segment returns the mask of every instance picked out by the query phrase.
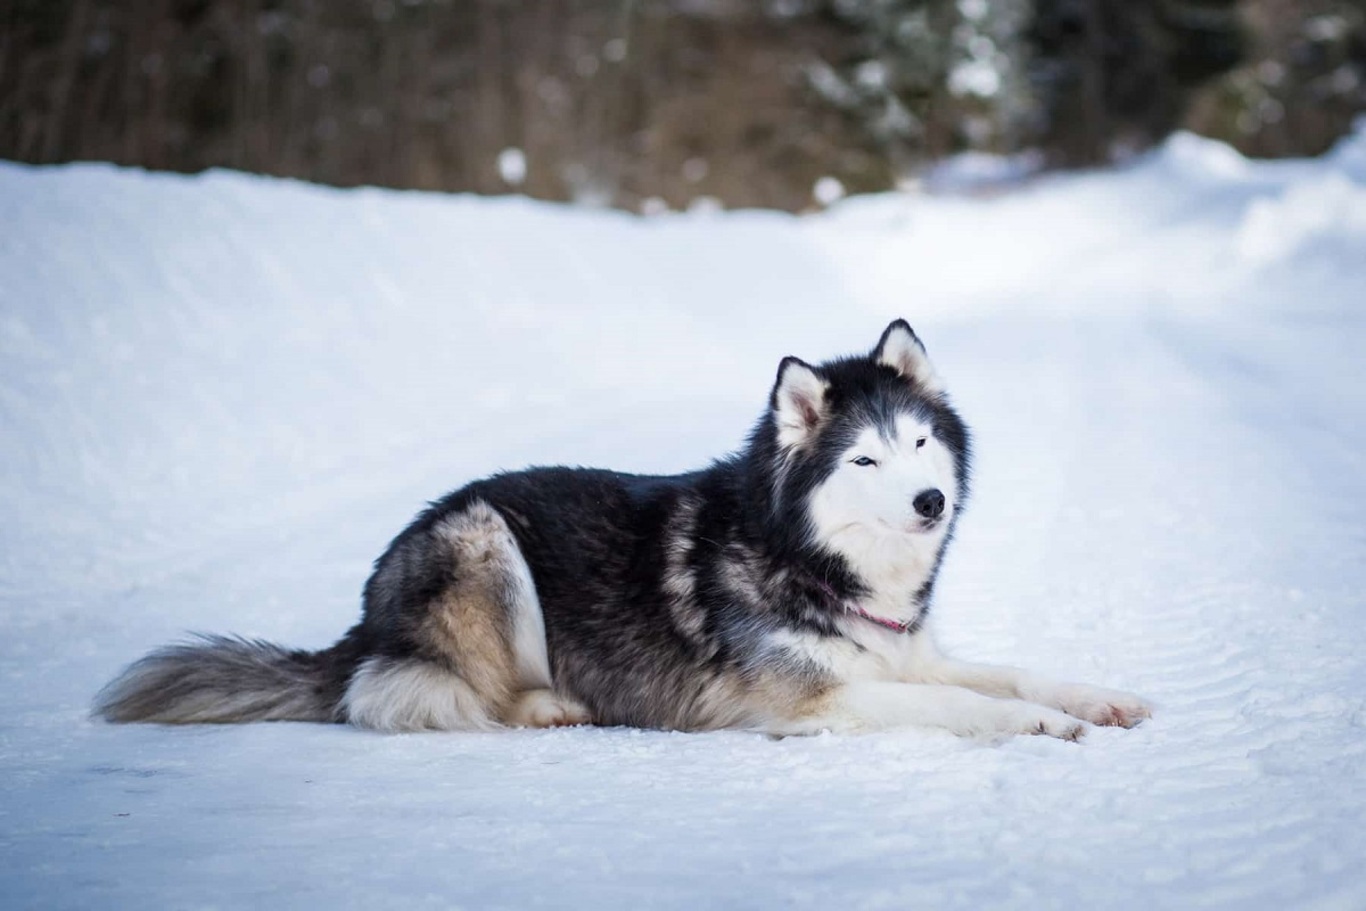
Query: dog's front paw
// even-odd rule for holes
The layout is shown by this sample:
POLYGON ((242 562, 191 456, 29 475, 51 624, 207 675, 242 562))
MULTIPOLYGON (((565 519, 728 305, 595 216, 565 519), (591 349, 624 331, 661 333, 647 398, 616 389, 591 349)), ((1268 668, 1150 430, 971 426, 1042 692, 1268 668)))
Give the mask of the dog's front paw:
POLYGON ((998 721, 998 733, 1011 734, 1044 735, 1068 741, 1078 741, 1086 734, 1086 724, 1071 715, 1039 705, 1020 701, 1005 702, 1009 708, 998 721))
POLYGON ((1087 685, 1073 684, 1064 687, 1058 695, 1057 706, 1068 714, 1096 725, 1132 728, 1151 716, 1151 707, 1139 696, 1126 692, 1087 685))

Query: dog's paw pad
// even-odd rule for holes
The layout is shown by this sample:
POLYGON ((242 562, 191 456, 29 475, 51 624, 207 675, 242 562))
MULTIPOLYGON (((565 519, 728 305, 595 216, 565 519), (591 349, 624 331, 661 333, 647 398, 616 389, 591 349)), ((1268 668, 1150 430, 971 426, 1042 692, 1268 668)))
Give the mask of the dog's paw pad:
POLYGON ((1056 710, 1024 702, 1011 702, 1008 711, 997 719, 996 727, 997 733, 1008 734, 1041 735, 1069 741, 1078 741, 1086 734, 1087 724, 1077 718, 1056 710))
POLYGON ((1060 713, 1056 713, 1059 717, 1049 716, 1039 720, 1031 734, 1043 735, 1074 742, 1078 741, 1086 734, 1086 724, 1070 716, 1060 713))
POLYGON ((1099 726, 1113 726, 1125 728, 1132 728, 1151 717, 1152 711, 1150 706, 1138 696, 1118 691, 1092 687, 1077 686, 1070 688, 1061 704, 1062 709, 1069 714, 1099 726))
POLYGON ((513 726, 541 728, 581 725, 591 723, 591 717, 586 707, 571 698, 559 695, 547 690, 533 690, 523 694, 510 713, 508 721, 513 726))
POLYGON ((1093 723, 1104 725, 1131 728, 1151 717, 1151 710, 1146 704, 1138 703, 1134 704, 1107 704, 1102 713, 1104 720, 1099 720, 1093 723))

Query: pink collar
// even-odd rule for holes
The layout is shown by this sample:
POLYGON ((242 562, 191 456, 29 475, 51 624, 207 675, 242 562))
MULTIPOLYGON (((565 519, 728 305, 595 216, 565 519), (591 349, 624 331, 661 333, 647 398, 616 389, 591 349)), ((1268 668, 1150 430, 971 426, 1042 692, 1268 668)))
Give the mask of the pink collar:
POLYGON ((894 632, 901 633, 907 633, 913 631, 918 625, 919 618, 911 621, 897 621, 872 614, 854 605, 845 604, 845 609, 850 613, 877 624, 894 632))
POLYGON ((907 621, 897 621, 870 613, 857 606, 842 599, 826 581, 812 577, 815 583, 833 604, 841 608, 846 612, 864 619, 897 633, 910 633, 918 629, 920 622, 920 617, 907 621))

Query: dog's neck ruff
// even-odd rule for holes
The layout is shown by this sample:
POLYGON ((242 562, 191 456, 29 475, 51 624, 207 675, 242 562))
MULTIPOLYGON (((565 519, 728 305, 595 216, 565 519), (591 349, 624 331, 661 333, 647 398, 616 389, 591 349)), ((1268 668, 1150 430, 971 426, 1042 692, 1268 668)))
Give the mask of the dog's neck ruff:
POLYGON ((826 598, 829 604, 843 611, 871 622, 897 633, 907 634, 914 632, 919 628, 921 617, 906 621, 899 621, 873 614, 839 596, 837 592, 826 581, 813 577, 812 581, 826 598))

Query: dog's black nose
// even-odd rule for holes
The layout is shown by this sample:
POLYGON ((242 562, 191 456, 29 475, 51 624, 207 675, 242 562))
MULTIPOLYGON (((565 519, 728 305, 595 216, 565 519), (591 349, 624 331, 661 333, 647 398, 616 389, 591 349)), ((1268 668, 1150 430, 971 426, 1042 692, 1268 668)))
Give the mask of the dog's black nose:
POLYGON ((913 500, 913 507, 920 516, 928 518, 937 518, 944 512, 945 504, 945 497, 939 489, 929 489, 919 493, 913 500))

